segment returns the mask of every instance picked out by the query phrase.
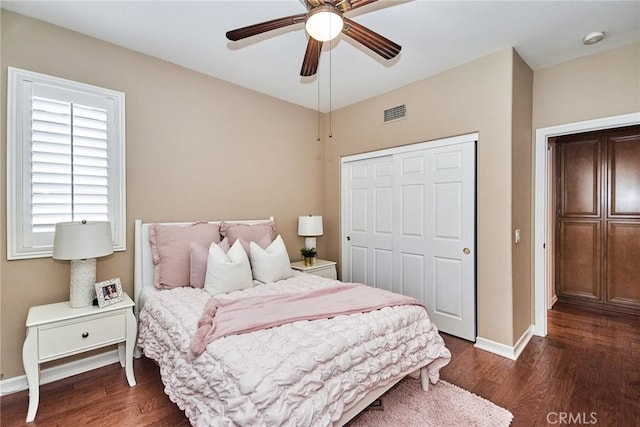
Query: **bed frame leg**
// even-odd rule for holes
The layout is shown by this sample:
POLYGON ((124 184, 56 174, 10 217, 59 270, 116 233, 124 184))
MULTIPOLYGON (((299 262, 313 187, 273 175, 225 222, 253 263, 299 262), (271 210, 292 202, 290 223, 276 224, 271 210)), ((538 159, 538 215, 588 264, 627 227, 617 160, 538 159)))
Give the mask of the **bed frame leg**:
POLYGON ((429 379, 426 366, 420 369, 420 373, 421 385, 423 391, 427 392, 429 389, 429 379))

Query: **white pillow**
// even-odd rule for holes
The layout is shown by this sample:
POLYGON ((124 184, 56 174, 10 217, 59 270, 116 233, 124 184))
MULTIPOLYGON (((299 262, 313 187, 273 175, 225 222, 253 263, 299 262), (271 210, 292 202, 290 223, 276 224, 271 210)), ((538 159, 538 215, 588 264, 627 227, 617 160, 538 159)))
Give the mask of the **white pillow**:
POLYGON ((212 295, 223 293, 228 293, 237 290, 253 287, 253 283, 249 259, 239 239, 231 247, 226 254, 215 242, 210 245, 207 261, 207 266, 205 278, 204 288, 206 292, 212 295))
POLYGON ((266 248, 264 249, 254 242, 250 242, 250 249, 249 254, 251 262, 251 267, 254 279, 266 283, 274 282, 279 280, 286 279, 292 276, 292 271, 286 247, 284 242, 279 234, 274 241, 266 248))

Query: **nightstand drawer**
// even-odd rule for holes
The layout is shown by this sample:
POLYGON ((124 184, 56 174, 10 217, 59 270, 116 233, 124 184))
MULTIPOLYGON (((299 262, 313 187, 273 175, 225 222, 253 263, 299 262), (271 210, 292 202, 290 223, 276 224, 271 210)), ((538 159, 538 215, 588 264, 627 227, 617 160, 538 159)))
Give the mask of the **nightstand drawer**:
POLYGON ((302 272, 332 279, 337 280, 337 275, 336 262, 325 260, 318 259, 312 266, 305 265, 304 261, 299 261, 291 263, 291 268, 302 272))
POLYGON ((337 279, 336 270, 335 266, 330 266, 326 268, 323 268, 307 272, 315 275, 324 277, 332 279, 337 279))
POLYGON ((125 340, 126 324, 125 313, 122 312, 89 320, 83 319, 79 321, 55 324, 50 327, 39 327, 39 339, 38 352, 39 360, 43 360, 68 355, 125 340))

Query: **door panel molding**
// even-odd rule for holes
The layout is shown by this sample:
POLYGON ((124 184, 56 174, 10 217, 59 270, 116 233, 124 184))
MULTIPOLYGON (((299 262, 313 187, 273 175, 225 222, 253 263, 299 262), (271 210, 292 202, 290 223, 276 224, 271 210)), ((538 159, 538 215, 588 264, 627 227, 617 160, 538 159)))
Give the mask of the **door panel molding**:
POLYGON ((611 137, 607 139, 608 162, 608 173, 609 187, 608 196, 609 204, 608 216, 611 217, 621 218, 640 217, 640 173, 638 173, 638 162, 640 159, 640 137, 639 135, 624 137, 611 137))
POLYGON ((600 267, 602 255, 601 245, 602 237, 600 220, 591 221, 587 220, 559 220, 559 224, 557 256, 559 260, 556 269, 558 288, 558 298, 571 297, 586 298, 596 301, 602 301, 601 284, 601 272, 600 267))
POLYGON ((601 161, 602 157, 600 139, 594 139, 586 140, 580 139, 576 141, 566 140, 558 144, 558 163, 559 185, 564 191, 560 191, 558 203, 559 213, 562 217, 600 217, 601 202, 600 198, 601 190, 601 161))
POLYGON ((640 277, 638 273, 638 263, 640 259, 640 222, 620 221, 608 221, 607 244, 607 271, 606 275, 607 289, 607 301, 640 310, 640 277))

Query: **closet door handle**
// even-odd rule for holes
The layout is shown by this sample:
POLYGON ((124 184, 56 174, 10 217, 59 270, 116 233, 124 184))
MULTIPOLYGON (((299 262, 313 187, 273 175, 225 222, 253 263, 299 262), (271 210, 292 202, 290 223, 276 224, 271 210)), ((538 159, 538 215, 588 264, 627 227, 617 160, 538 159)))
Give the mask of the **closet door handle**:
POLYGON ((465 254, 469 254, 470 253, 470 249, 466 247, 463 249, 463 253, 465 254))
POLYGON ((348 236, 346 237, 347 241, 350 241, 350 239, 351 241, 350 236, 348 236))

